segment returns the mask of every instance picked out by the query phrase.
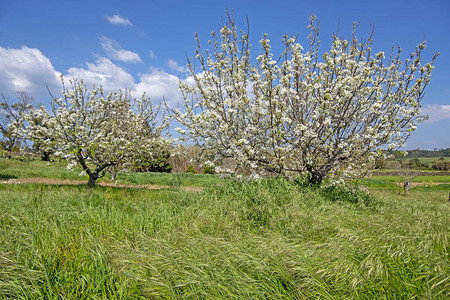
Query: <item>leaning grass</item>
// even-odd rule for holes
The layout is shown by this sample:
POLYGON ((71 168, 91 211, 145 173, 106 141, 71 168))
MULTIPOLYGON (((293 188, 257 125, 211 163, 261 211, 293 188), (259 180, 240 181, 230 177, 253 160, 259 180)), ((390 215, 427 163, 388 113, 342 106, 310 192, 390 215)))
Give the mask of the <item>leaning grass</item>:
POLYGON ((316 190, 302 188, 283 180, 265 180, 252 183, 240 183, 225 181, 219 186, 212 184, 201 193, 188 193, 178 189, 156 191, 99 187, 92 189, 82 186, 0 185, 0 298, 47 299, 288 299, 383 299, 445 299, 450 296, 448 228, 450 211, 445 190, 412 191, 410 198, 389 191, 375 190, 374 201, 368 204, 328 201, 316 190))
POLYGON ((148 172, 144 173, 128 172, 121 172, 117 177, 116 183, 122 183, 134 185, 144 185, 148 184, 157 185, 166 185, 175 187, 186 186, 203 186, 211 184, 218 183, 224 181, 219 177, 207 174, 200 174, 178 173, 156 173, 148 172))

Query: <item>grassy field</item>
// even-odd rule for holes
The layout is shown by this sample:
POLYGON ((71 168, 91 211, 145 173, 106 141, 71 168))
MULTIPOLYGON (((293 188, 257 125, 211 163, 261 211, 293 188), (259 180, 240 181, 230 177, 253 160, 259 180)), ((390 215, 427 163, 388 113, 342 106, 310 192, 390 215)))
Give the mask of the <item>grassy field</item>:
MULTIPOLYGON (((18 160, 9 160, 0 158, 0 179, 16 179, 38 177, 60 179, 79 180, 88 181, 88 175, 80 175, 82 168, 75 168, 69 171, 63 163, 54 163, 50 164, 39 160, 22 161, 18 160)), ((217 183, 221 181, 219 177, 203 174, 195 174, 193 177, 191 174, 181 173, 167 174, 169 173, 146 173, 124 172, 119 172, 116 178, 117 184, 142 185, 165 185, 177 187, 178 186, 204 186, 202 185, 217 183)), ((111 182, 109 172, 105 177, 101 178, 96 182, 111 182)))
MULTIPOLYGON (((153 190, 96 186, 92 188, 82 185, 0 184, 0 299, 389 299, 448 299, 450 295, 449 235, 450 209, 448 194, 450 184, 413 187, 409 196, 399 194, 396 185, 385 178, 371 178, 363 182, 371 187, 371 197, 357 199, 333 192, 306 187, 279 179, 245 183, 226 181, 213 176, 185 174, 121 174, 118 179, 131 184, 169 184, 171 189, 153 190), (187 185, 204 186, 203 192, 186 192, 178 187, 187 185)), ((77 171, 69 172, 62 167, 48 166, 40 162, 4 161, 0 162, 0 178, 24 178, 32 176, 78 179, 77 171)))
MULTIPOLYGON (((435 162, 442 161, 449 161, 450 159, 450 157, 421 157, 423 158, 418 158, 422 163, 431 164, 435 162)), ((407 158, 403 158, 403 160, 409 161, 414 159, 416 158, 411 158, 405 157, 407 158)))

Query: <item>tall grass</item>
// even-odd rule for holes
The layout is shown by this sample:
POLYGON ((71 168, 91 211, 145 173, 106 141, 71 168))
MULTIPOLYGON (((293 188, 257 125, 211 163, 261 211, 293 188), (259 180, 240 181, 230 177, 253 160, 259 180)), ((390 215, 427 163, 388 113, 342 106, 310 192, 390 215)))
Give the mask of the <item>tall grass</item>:
POLYGON ((362 204, 344 201, 329 201, 320 190, 305 188, 283 180, 265 180, 251 183, 224 182, 220 185, 212 184, 201 193, 190 193, 177 189, 155 191, 104 187, 25 185, 0 185, 0 298, 45 299, 272 299, 415 299, 445 299, 450 296, 448 231, 450 210, 445 191, 421 191, 408 198, 380 190, 374 191, 374 200, 362 204))

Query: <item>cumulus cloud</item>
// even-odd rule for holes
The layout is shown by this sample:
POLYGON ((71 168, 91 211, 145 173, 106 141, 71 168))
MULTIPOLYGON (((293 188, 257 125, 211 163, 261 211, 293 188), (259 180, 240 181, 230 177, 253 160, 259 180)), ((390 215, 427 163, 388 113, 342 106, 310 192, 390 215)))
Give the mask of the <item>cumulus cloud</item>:
POLYGON ((172 107, 176 107, 177 103, 182 103, 183 100, 181 92, 179 91, 178 84, 180 79, 176 75, 170 74, 158 69, 152 69, 150 73, 142 74, 140 76, 140 81, 135 87, 134 92, 136 97, 142 95, 143 91, 156 103, 162 102, 163 98, 164 98, 167 104, 172 107))
POLYGON ((132 75, 106 58, 100 58, 94 63, 86 63, 86 68, 70 68, 66 77, 75 77, 83 79, 88 85, 88 87, 94 84, 97 86, 101 85, 106 91, 115 91, 119 89, 126 90, 131 90, 133 97, 140 97, 144 92, 151 98, 154 103, 161 103, 164 98, 169 106, 175 107, 178 103, 183 103, 182 95, 178 88, 178 83, 180 79, 176 76, 165 72, 159 69, 151 69, 149 73, 139 74, 139 79, 136 83, 132 75))
POLYGON ((60 88, 60 73, 56 71, 50 61, 39 49, 23 46, 19 49, 0 47, 0 88, 3 93, 13 93, 17 91, 24 91, 35 97, 43 96, 48 94, 45 84, 51 89, 60 88))
POLYGON ((142 63, 142 61, 138 54, 128 50, 121 49, 120 45, 114 40, 105 37, 101 37, 100 39, 102 48, 105 50, 109 58, 120 61, 134 63, 142 63))
POLYGON ((69 69, 66 77, 76 77, 84 80, 88 84, 92 86, 94 84, 97 86, 101 85, 105 90, 109 91, 121 89, 134 89, 134 79, 132 75, 106 58, 100 58, 94 63, 86 63, 86 68, 77 68, 73 67, 69 69))
POLYGON ((149 52, 150 58, 155 59, 153 58, 157 58, 157 57, 153 51, 151 50, 149 50, 149 52))
POLYGON ((169 68, 170 68, 176 71, 184 73, 189 71, 189 69, 185 66, 181 66, 175 61, 169 58, 168 63, 169 68))
MULTIPOLYGON (((64 73, 65 82, 74 77, 81 79, 85 81, 89 90, 94 85, 103 87, 106 92, 129 89, 132 93, 133 97, 140 97, 144 92, 151 98, 154 103, 160 103, 164 98, 169 106, 174 107, 184 102, 178 87, 179 77, 156 68, 151 68, 148 72, 138 75, 136 79, 127 71, 113 62, 109 59, 105 57, 100 57, 94 62, 87 62, 83 67, 72 67, 64 73)), ((48 58, 44 56, 40 50, 33 48, 23 47, 19 49, 0 48, 0 92, 8 94, 12 94, 17 91, 24 91, 35 97, 44 97, 48 99, 48 92, 45 85, 47 84, 56 97, 61 90, 60 72, 56 71, 48 58)), ((181 80, 189 83, 193 80, 189 77, 181 80)))
POLYGON ((431 123, 442 120, 446 119, 450 119, 450 105, 442 105, 435 104, 431 105, 427 105, 422 108, 422 113, 428 115, 429 119, 425 122, 431 123))
POLYGON ((132 26, 132 24, 129 20, 128 18, 118 15, 120 14, 116 14, 112 16, 107 16, 107 19, 111 24, 118 25, 132 26))

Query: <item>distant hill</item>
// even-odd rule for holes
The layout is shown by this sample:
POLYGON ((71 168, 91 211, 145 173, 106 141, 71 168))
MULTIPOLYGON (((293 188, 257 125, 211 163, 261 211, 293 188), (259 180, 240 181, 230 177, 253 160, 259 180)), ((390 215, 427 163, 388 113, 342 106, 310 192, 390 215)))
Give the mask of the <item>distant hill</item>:
POLYGON ((445 148, 447 149, 424 150, 407 150, 407 154, 408 153, 405 157, 406 158, 416 158, 435 157, 450 157, 450 148, 445 148))

